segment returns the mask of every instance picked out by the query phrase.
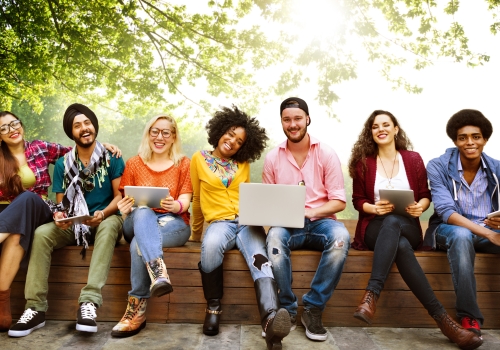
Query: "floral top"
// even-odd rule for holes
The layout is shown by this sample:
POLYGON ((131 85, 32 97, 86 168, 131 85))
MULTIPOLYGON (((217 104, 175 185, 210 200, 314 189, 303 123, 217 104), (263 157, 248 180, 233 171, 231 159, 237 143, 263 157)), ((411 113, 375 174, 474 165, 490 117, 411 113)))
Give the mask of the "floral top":
POLYGON ((231 159, 224 159, 213 155, 211 151, 202 150, 201 153, 204 157, 205 161, 209 168, 215 175, 219 177, 226 188, 230 186, 238 169, 238 163, 231 159))

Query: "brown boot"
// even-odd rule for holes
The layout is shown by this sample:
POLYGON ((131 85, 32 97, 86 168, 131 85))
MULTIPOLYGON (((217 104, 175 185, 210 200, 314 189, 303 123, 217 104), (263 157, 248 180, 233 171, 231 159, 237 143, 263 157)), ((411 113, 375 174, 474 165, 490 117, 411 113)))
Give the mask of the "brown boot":
POLYGON ((6 289, 8 290, 0 291, 0 331, 8 331, 11 326, 12 322, 12 318, 10 304, 10 289, 6 289))
POLYGON ((378 299, 378 295, 376 295, 372 290, 367 290, 361 300, 360 304, 357 308, 353 316, 358 319, 363 321, 369 324, 372 324, 372 320, 376 311, 376 303, 378 299))
POLYGON ((477 348, 482 345, 483 341, 481 337, 474 333, 463 328, 456 322, 445 312, 441 314, 433 316, 434 319, 440 329, 445 336, 449 338, 449 340, 458 345, 461 349, 466 350, 472 350, 477 348))
POLYGON ((151 279, 151 283, 150 290, 151 297, 159 297, 166 294, 171 293, 173 290, 165 264, 162 258, 158 258, 151 261, 146 264, 149 275, 151 279))
POLYGON ((128 337, 139 333, 146 325, 146 313, 147 299, 132 297, 134 296, 128 296, 128 304, 124 315, 118 324, 113 327, 111 334, 114 337, 128 337))

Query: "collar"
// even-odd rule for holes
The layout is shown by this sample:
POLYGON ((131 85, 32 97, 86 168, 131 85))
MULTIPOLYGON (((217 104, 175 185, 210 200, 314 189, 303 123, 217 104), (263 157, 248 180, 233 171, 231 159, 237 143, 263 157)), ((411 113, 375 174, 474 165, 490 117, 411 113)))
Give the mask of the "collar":
MULTIPOLYGON (((460 153, 458 153, 457 158, 457 169, 459 173, 463 172, 463 169, 460 158, 460 153)), ((483 170, 487 168, 487 165, 483 158, 482 154, 481 156, 482 170, 483 168, 483 170)))

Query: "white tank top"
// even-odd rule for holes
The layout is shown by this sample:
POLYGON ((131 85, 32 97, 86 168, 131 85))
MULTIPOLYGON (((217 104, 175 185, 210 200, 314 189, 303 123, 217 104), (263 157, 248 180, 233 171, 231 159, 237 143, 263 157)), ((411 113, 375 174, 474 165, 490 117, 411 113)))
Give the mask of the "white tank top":
MULTIPOLYGON (((404 165, 403 160, 400 153, 398 151, 399 170, 397 174, 391 179, 390 183, 394 189, 411 189, 409 184, 404 165)), ((385 174, 379 174, 379 171, 383 172, 383 168, 378 168, 376 174, 375 184, 374 191, 374 196, 375 202, 379 201, 380 197, 379 190, 384 189, 389 187, 389 179, 385 177, 385 174)))

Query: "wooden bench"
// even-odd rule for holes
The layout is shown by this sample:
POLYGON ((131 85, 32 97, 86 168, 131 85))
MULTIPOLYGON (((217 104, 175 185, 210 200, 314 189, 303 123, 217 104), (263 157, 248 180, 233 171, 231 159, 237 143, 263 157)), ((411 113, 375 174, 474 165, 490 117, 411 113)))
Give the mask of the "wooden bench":
MULTIPOLYGON (((164 249, 164 257, 175 292, 162 297, 150 299, 147 311, 148 322, 166 323, 203 323, 205 303, 197 264, 200 258, 200 243, 189 243, 182 247, 164 249)), ((81 247, 70 246, 53 252, 49 282, 49 309, 46 315, 47 319, 60 320, 75 320, 78 306, 77 301, 81 288, 86 284, 89 261, 92 255, 92 246, 88 250, 86 259, 82 260, 80 254, 81 247)), ((371 272, 373 253, 350 249, 341 279, 323 315, 323 321, 326 326, 368 326, 352 316, 362 296, 371 272)), ((241 324, 260 324, 252 279, 245 262, 238 250, 232 250, 226 254, 224 261, 224 290, 222 322, 241 324)), ((394 265, 378 303, 373 326, 398 327, 436 327, 435 323, 408 288, 394 265)), ((104 303, 97 313, 99 321, 119 321, 125 310, 127 293, 130 289, 130 257, 128 244, 122 243, 116 246, 107 282, 102 291, 104 303)), ((500 295, 500 256, 492 254, 477 254, 475 265, 479 305, 486 319, 484 328, 500 328, 500 320, 498 316, 500 295)), ((447 257, 444 252, 416 252, 416 256, 437 296, 451 315, 455 314, 454 306, 455 298, 447 257)), ((292 252, 293 288, 301 304, 301 296, 307 291, 319 261, 320 252, 300 250, 292 252)), ((25 272, 19 272, 12 286, 12 310, 14 318, 20 317, 25 307, 24 290, 25 272)), ((349 231, 353 236, 356 220, 344 220, 349 231)))

